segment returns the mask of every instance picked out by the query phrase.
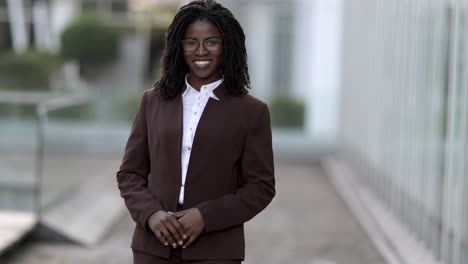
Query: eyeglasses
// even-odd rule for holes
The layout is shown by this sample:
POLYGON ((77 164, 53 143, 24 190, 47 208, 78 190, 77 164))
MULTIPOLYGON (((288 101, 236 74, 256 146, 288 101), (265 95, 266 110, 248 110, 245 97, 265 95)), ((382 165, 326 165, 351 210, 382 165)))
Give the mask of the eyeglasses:
POLYGON ((198 49, 200 44, 203 44, 203 46, 206 50, 211 51, 217 51, 221 46, 222 40, 218 38, 212 38, 202 41, 198 41, 194 39, 186 39, 182 40, 182 45, 184 50, 187 51, 192 52, 198 49))

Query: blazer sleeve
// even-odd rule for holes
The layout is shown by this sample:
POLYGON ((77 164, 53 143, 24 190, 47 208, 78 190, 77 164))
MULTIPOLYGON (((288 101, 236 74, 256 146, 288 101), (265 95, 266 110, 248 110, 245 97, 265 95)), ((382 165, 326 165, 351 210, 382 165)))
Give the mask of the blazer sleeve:
POLYGON ((218 199, 206 201, 196 206, 200 211, 204 220, 205 226, 205 232, 216 231, 243 224, 262 211, 271 201, 275 195, 275 187, 272 140, 269 111, 267 105, 262 103, 261 108, 253 114, 246 137, 240 165, 243 184, 236 193, 224 196, 218 199))
POLYGON ((146 91, 142 97, 135 117, 132 126, 129 138, 125 148, 124 156, 119 170, 117 176, 118 187, 128 209, 134 221, 141 225, 147 231, 151 231, 147 225, 147 220, 152 213, 162 209, 161 203, 150 193, 147 187, 148 183, 148 176, 150 172, 150 162, 147 132, 146 111, 146 96, 148 92, 146 91))

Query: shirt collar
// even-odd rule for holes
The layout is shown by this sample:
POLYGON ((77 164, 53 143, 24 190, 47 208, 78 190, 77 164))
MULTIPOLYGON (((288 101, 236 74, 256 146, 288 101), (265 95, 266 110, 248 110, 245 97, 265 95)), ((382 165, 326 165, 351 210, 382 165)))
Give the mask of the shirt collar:
MULTIPOLYGON (((223 79, 220 79, 216 81, 202 86, 200 92, 201 93, 205 93, 209 96, 219 101, 220 100, 213 92, 223 81, 223 79)), ((189 84, 188 79, 188 73, 185 77, 185 82, 187 87, 183 93, 182 94, 183 97, 186 96, 187 92, 191 89, 192 89, 197 92, 198 92, 194 87, 189 84)))

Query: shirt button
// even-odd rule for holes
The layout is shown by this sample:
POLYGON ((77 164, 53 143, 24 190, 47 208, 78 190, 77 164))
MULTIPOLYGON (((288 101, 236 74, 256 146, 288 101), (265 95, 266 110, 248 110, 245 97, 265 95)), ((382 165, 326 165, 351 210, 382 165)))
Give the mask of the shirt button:
POLYGON ((186 148, 189 150, 191 150, 191 147, 186 148))

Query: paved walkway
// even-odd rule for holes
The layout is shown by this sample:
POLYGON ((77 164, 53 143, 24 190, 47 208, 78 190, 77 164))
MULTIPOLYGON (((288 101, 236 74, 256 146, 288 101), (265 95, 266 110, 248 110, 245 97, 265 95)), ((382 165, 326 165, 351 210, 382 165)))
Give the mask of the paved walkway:
MULTIPOLYGON (((344 203, 334 189, 320 168, 310 165, 296 165, 285 163, 277 163, 277 195, 271 205, 263 212, 247 224, 246 228, 247 236, 246 264, 383 264, 384 262, 344 203)), ((100 244, 93 248, 85 248, 68 244, 50 243, 39 241, 27 241, 13 252, 5 259, 0 262, 6 264, 100 264, 104 263, 121 264, 131 264, 131 256, 129 247, 133 225, 132 219, 127 215, 117 224, 100 244)))

